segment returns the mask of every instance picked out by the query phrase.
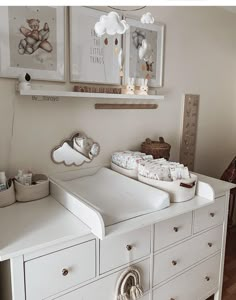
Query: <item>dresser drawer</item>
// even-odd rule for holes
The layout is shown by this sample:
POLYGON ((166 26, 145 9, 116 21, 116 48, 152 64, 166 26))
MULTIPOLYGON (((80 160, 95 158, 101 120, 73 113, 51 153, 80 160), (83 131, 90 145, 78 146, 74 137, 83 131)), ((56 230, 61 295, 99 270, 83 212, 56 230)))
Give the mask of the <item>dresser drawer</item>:
POLYGON ((128 263, 131 261, 141 258, 150 254, 151 230, 150 226, 141 229, 130 232, 116 237, 110 238, 100 241, 100 274, 104 273, 110 270, 118 267, 128 263))
POLYGON ((218 198, 217 198, 214 203, 206 207, 204 207, 199 209, 194 212, 194 233, 196 233, 213 226, 220 224, 222 224, 224 219, 225 203, 225 196, 222 197, 218 198))
MULTIPOLYGON (((83 287, 66 294, 58 298, 58 300, 110 300, 115 299, 116 285, 119 277, 124 270, 117 272, 112 274, 94 282, 83 287)), ((150 271, 149 265, 151 261, 145 260, 135 265, 139 270, 141 274, 141 284, 144 291, 145 292, 149 291, 150 281, 149 277, 150 271)), ((139 299, 142 300, 149 300, 149 294, 139 299)))
POLYGON ((45 298, 78 284, 95 277, 95 240, 93 240, 88 242, 75 246, 34 259, 25 263, 26 300, 36 300, 45 298))
POLYGON ((222 226, 219 226, 211 230, 193 238, 176 246, 166 250, 154 256, 154 286, 173 276, 201 260, 213 254, 217 251, 221 249, 222 235, 222 226))
POLYGON ((167 220, 159 223, 155 224, 155 235, 154 250, 156 251, 169 245, 191 236, 192 226, 192 212, 186 214, 184 214, 167 220))
POLYGON ((220 254, 217 255, 202 263, 164 285, 154 291, 153 296, 153 300, 168 300, 172 299, 179 300, 197 300, 204 299, 209 296, 209 293, 216 289, 217 289, 219 277, 220 259, 220 254))

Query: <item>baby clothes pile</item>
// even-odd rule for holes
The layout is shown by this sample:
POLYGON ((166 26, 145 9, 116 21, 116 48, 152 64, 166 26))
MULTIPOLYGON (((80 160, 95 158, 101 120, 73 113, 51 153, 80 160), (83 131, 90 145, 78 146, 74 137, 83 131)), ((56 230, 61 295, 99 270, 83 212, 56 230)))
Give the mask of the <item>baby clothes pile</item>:
POLYGON ((152 155, 146 155, 145 153, 129 151, 124 151, 122 152, 115 152, 112 156, 112 163, 122 168, 129 170, 134 170, 138 169, 138 165, 141 161, 145 161, 150 159, 154 159, 152 155))
POLYGON ((143 161, 139 162, 138 170, 138 174, 144 177, 156 180, 167 181, 173 181, 183 179, 189 179, 190 177, 189 169, 182 164, 174 162, 170 162, 163 158, 160 159, 151 160, 143 161))

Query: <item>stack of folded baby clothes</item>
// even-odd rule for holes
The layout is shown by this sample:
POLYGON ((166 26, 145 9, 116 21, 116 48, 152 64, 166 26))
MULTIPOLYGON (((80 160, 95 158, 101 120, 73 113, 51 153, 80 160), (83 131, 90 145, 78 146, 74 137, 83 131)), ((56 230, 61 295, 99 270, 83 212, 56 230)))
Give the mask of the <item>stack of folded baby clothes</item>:
POLYGON ((174 162, 170 162, 163 158, 159 159, 145 161, 141 161, 139 164, 138 169, 138 174, 147 178, 154 179, 154 180, 173 181, 181 179, 188 179, 190 178, 190 174, 188 168, 189 167, 186 167, 182 164, 174 162))
POLYGON ((152 155, 146 155, 145 153, 130 151, 124 151, 120 152, 117 152, 113 153, 112 158, 111 166, 113 170, 117 171, 123 174, 133 178, 137 178, 138 171, 138 167, 140 163, 141 162, 151 160, 153 159, 152 155))

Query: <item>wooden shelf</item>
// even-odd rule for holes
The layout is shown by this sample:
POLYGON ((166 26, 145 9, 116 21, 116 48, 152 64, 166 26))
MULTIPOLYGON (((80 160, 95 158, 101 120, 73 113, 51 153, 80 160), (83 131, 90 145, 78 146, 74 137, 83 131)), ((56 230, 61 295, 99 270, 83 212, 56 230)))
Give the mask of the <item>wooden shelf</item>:
POLYGON ((100 99, 98 98, 105 99, 119 99, 138 100, 164 100, 164 96, 162 95, 149 95, 145 96, 137 95, 114 94, 98 93, 86 93, 78 92, 64 91, 46 90, 32 89, 30 90, 20 90, 19 92, 21 96, 37 96, 66 97, 85 98, 89 98, 100 99))

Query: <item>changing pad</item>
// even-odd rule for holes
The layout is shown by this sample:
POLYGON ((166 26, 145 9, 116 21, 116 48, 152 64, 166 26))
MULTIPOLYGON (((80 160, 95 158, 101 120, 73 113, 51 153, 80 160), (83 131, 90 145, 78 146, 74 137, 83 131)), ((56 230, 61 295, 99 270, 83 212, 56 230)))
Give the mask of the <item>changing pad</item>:
POLYGON ((119 174, 107 168, 102 168, 94 174, 89 176, 81 177, 65 181, 60 180, 60 185, 68 191, 97 210, 102 216, 106 226, 118 223, 135 217, 153 212, 168 207, 170 204, 169 194, 152 187, 119 174))

